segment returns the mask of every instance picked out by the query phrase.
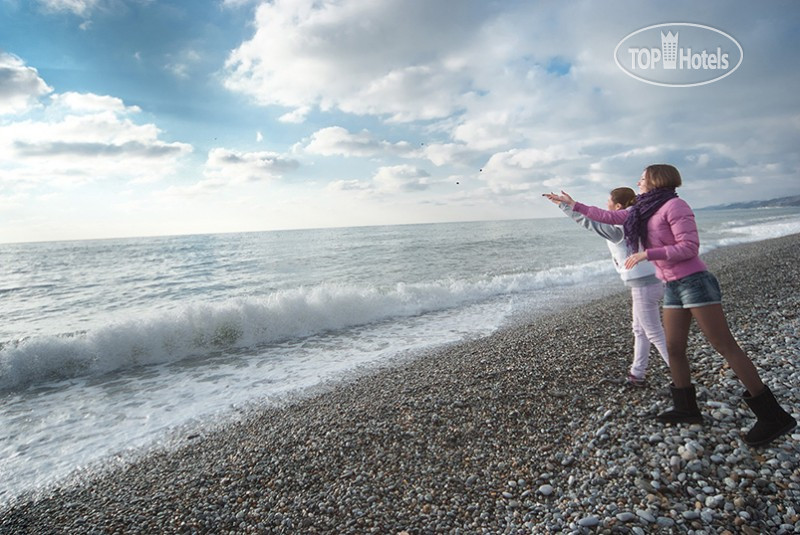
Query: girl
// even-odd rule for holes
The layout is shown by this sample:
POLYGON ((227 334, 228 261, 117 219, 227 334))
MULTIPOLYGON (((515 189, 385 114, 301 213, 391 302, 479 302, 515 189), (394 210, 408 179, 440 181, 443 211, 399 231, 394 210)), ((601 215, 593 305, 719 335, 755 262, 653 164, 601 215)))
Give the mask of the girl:
MULTIPOLYGON (((552 193, 543 195, 556 204, 570 217, 585 228, 592 230, 605 239, 612 256, 615 267, 625 285, 631 289, 634 342, 634 359, 627 378, 628 385, 644 387, 651 343, 655 345, 665 363, 669 365, 665 336, 661 321, 659 303, 664 294, 664 284, 655 275, 655 269, 651 263, 643 262, 628 270, 624 265, 628 254, 622 227, 593 221, 576 212, 565 203, 560 201, 552 193)), ((607 203, 608 209, 612 211, 625 210, 636 202, 636 193, 630 188, 624 187, 612 190, 607 203)))
POLYGON ((678 197, 675 190, 682 182, 678 170, 671 165, 657 164, 645 168, 638 183, 641 194, 631 210, 607 211, 577 203, 566 193, 556 197, 577 212, 600 222, 623 225, 626 241, 633 254, 626 259, 625 266, 631 268, 646 259, 654 263, 658 277, 667 282, 663 315, 672 381, 671 390, 674 408, 657 416, 664 423, 700 423, 702 418, 696 403, 695 389, 691 382, 686 349, 690 325, 693 318, 716 351, 723 356, 746 388, 742 397, 758 418, 743 440, 750 446, 763 445, 792 430, 796 425, 796 420, 780 407, 770 390, 762 381, 753 363, 737 343, 730 332, 721 304, 721 292, 717 281, 699 257, 699 240, 693 212, 687 203, 678 197), (639 252, 640 242, 646 248, 639 252))

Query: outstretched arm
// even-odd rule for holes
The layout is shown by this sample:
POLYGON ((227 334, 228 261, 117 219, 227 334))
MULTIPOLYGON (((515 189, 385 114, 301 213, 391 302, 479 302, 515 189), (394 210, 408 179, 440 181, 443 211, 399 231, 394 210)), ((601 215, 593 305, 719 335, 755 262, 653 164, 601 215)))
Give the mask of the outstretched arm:
POLYGON ((552 193, 542 195, 557 204, 563 202, 573 210, 581 214, 594 221, 614 225, 621 225, 627 218, 628 214, 627 210, 610 211, 601 209, 596 207, 588 206, 574 200, 563 189, 559 195, 552 193))
POLYGON ((543 194, 542 196, 545 197, 552 202, 556 204, 565 203, 570 209, 575 205, 576 201, 570 197, 567 193, 562 190, 560 194, 555 194, 551 192, 543 194))
POLYGON ((568 216, 585 229, 593 231, 600 236, 613 243, 618 243, 624 239, 624 231, 618 226, 594 221, 576 212, 565 203, 561 202, 558 207, 568 216))
POLYGON ((577 204, 567 193, 562 190, 560 195, 552 193, 542 195, 552 202, 558 204, 564 213, 569 216, 580 225, 589 230, 593 231, 602 237, 614 243, 618 243, 624 239, 624 234, 621 228, 615 225, 592 220, 577 212, 572 208, 577 204))
POLYGON ((587 206, 577 201, 572 207, 574 211, 584 215, 592 220, 614 225, 620 225, 624 223, 629 214, 628 210, 623 210, 611 211, 592 206, 587 206))

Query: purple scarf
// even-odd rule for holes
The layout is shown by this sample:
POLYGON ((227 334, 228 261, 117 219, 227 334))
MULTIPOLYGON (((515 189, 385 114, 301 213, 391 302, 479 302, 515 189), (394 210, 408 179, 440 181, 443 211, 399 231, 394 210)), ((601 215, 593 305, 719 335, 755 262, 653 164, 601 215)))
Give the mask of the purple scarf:
POLYGON ((671 199, 678 197, 674 187, 663 187, 657 188, 642 194, 636 196, 636 202, 630 210, 627 218, 624 222, 623 227, 624 232, 628 249, 632 253, 639 251, 639 243, 646 244, 647 236, 647 223, 650 217, 664 204, 671 199))

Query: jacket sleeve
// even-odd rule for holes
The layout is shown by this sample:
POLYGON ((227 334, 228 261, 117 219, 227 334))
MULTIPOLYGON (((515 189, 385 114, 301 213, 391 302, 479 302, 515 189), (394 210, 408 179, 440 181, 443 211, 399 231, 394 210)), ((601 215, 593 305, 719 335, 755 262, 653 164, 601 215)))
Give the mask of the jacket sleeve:
POLYGON ((584 228, 593 231, 601 237, 614 243, 618 243, 624 239, 624 235, 623 231, 620 227, 613 225, 594 221, 570 208, 566 203, 559 203, 559 208, 567 215, 584 228))
POLYGON ((648 248, 646 252, 648 260, 666 260, 672 262, 684 261, 697 256, 699 252, 699 237, 693 211, 686 202, 681 199, 675 199, 668 208, 666 214, 666 219, 675 240, 674 244, 660 247, 648 248))
POLYGON ((586 216, 589 219, 603 223, 615 225, 621 225, 628 218, 628 210, 623 210, 613 211, 603 210, 599 208, 585 205, 579 202, 576 202, 573 207, 574 211, 586 216))

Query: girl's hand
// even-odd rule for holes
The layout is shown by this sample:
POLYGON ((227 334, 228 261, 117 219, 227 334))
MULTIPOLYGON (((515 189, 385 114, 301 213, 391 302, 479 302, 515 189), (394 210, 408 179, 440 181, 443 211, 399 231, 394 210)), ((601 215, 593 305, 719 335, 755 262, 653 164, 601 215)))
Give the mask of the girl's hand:
POLYGON ((629 270, 631 269, 639 263, 647 259, 647 255, 646 252, 641 251, 631 255, 626 259, 625 264, 625 268, 629 270))
POLYGON ((550 192, 542 195, 555 204, 563 203, 567 204, 571 209, 577 201, 573 200, 567 193, 562 190, 560 195, 550 192))

